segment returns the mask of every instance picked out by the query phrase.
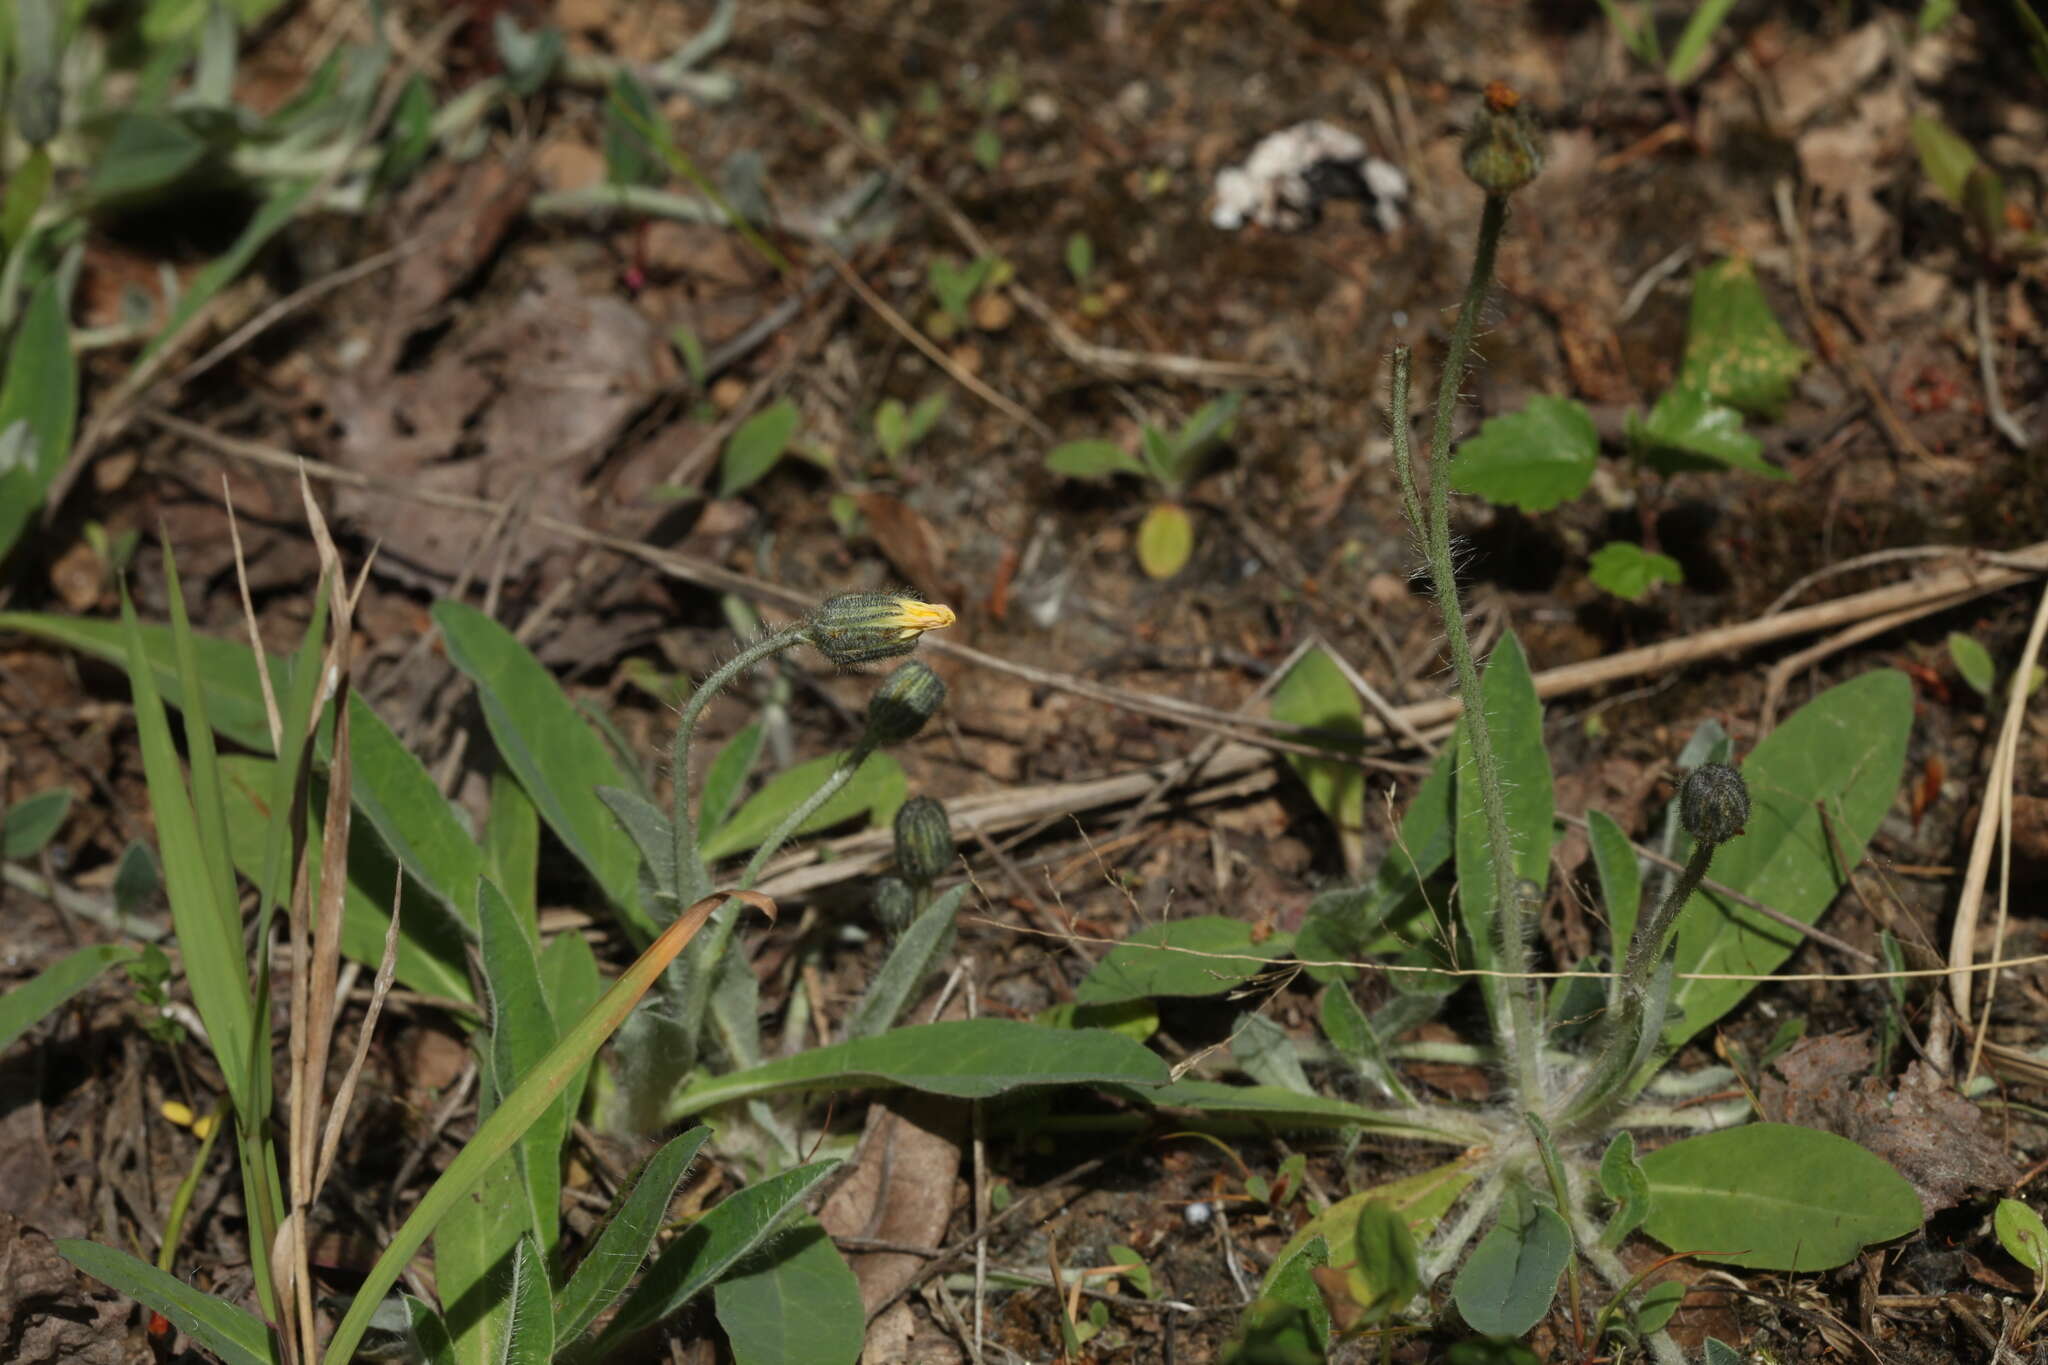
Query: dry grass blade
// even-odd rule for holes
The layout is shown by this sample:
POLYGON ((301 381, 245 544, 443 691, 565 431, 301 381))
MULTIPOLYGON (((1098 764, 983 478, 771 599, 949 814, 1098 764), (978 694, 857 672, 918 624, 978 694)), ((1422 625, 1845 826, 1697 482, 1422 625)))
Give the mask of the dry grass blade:
POLYGON ((396 950, 399 934, 401 902, 404 878, 401 871, 394 879, 391 917, 369 1000, 350 1061, 333 1099, 322 1138, 312 1188, 315 1200, 326 1183, 382 1008, 395 978, 396 950))

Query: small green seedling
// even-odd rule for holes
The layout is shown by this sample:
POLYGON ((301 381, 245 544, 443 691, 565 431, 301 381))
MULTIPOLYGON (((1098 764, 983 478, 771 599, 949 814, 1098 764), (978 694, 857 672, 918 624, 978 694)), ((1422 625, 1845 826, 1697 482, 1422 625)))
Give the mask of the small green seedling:
POLYGON ((2028 216, 2015 204, 2009 208, 2005 181, 1968 142, 1933 114, 1919 113, 1912 119, 1911 132, 1923 174, 1938 194, 1962 215, 1975 247, 1993 262, 2014 255, 2037 255, 2048 243, 2048 235, 2028 225, 2028 216))
POLYGON ((2033 1274, 2035 1287, 2027 1312, 2016 1335, 2023 1343, 2041 1326, 2042 1318, 2037 1311, 2048 1288, 2048 1226, 2031 1206, 2019 1200, 2007 1198, 2000 1201, 1994 1213, 1994 1231, 2002 1247, 2033 1274))
MULTIPOLYGON (((1644 416, 1629 415, 1625 445, 1632 465, 1658 482, 1682 472, 1727 470, 1783 479, 1786 473, 1762 459, 1762 442, 1743 431, 1743 414, 1769 415, 1781 408, 1808 355, 1788 338, 1770 310, 1748 261, 1736 257, 1713 265, 1696 275, 1685 353, 1678 381, 1644 416)), ((1590 413, 1574 399, 1538 395, 1519 412, 1492 418, 1459 448, 1450 476, 1453 488, 1531 513, 1545 512, 1585 492, 1597 464, 1600 444, 1590 413)), ((1628 601, 1643 601, 1658 585, 1683 582, 1680 563, 1645 544, 1620 539, 1603 545, 1589 557, 1589 576, 1596 586, 1628 601)), ((1651 485, 1640 483, 1638 512, 1645 528, 1653 526, 1651 485)))
POLYGON ((1001 262, 997 257, 980 257, 963 265, 948 257, 933 258, 927 269, 928 283, 940 311, 927 321, 927 330, 941 341, 971 326, 971 309, 976 297, 996 280, 1001 262))
POLYGON ((1601 7, 1631 54, 1660 75, 1672 89, 1682 88, 1704 69, 1704 60, 1715 38, 1734 6, 1734 0, 1704 0, 1693 8, 1668 58, 1664 54, 1649 6, 1625 8, 1619 0, 1600 0, 1601 7))
MULTIPOLYGON (((1953 631, 1947 638, 1946 645, 1952 663, 1961 679, 1987 703, 1996 703, 1997 667, 1988 651, 1975 638, 1953 631)), ((2048 678, 2048 671, 2036 664, 2029 677, 2027 693, 2037 692, 2048 678)))
POLYGON ((1115 443, 1098 439, 1067 442, 1046 455, 1046 467, 1063 477, 1090 480, 1126 475, 1149 479, 1163 498, 1148 509, 1136 532, 1136 552, 1142 569, 1155 580, 1169 579, 1187 565, 1195 543, 1195 526, 1183 502, 1188 488, 1205 472, 1208 459, 1228 441, 1243 395, 1234 391, 1203 405, 1187 422, 1173 432, 1147 422, 1141 428, 1140 454, 1134 455, 1115 443))
POLYGON ((898 465, 930 432, 946 411, 949 399, 945 390, 937 390, 920 399, 914 406, 907 408, 899 399, 884 399, 878 406, 872 420, 875 438, 889 465, 898 465))

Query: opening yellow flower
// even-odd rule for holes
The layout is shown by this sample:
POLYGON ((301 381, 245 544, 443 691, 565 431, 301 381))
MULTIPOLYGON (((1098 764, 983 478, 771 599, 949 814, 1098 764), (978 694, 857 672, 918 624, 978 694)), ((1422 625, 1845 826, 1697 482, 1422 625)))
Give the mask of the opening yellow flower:
POLYGON ((849 593, 829 599, 811 614, 805 637, 834 663, 846 666, 909 654, 923 632, 953 626, 956 616, 949 607, 900 595, 883 593, 849 593))

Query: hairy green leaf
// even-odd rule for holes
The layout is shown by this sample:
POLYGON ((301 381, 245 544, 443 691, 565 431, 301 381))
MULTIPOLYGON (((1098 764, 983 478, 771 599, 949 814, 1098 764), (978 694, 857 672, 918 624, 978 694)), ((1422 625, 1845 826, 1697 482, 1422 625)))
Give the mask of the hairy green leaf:
POLYGON ((1573 1252, 1570 1229, 1557 1211, 1521 1190, 1512 1190, 1496 1223, 1470 1254, 1453 1283, 1453 1296, 1467 1324, 1485 1336, 1520 1337, 1551 1311, 1558 1281, 1573 1252))
POLYGON ((266 1326, 258 1318, 122 1251, 79 1239, 58 1239, 57 1251, 81 1270, 166 1317, 189 1337, 229 1365, 278 1365, 266 1326))
POLYGON ((799 1215, 787 1231, 739 1266, 715 1288, 716 1312, 732 1350, 734 1365, 782 1365, 800 1360, 808 1365, 852 1365, 861 1354, 867 1324, 859 1284, 832 1241, 808 1215, 799 1215))
POLYGON ((687 1170, 711 1132, 700 1125, 668 1141, 645 1165, 619 1201, 567 1284, 554 1297, 554 1316, 557 1347, 567 1348, 613 1303, 645 1259, 687 1170))
POLYGON ((1451 464, 1452 487, 1462 493, 1479 495, 1497 504, 1511 505, 1532 513, 1546 511, 1584 492, 1597 463, 1599 440, 1592 418, 1582 405, 1570 399, 1541 395, 1532 398, 1521 412, 1487 419, 1480 432, 1460 445, 1451 464))
POLYGON ((1104 956, 1076 990, 1075 1001, 1081 1005, 1111 1004, 1138 998, 1207 996, 1234 989, 1265 969, 1269 963, 1287 952, 1288 937, 1277 934, 1255 944, 1252 924, 1223 916, 1197 916, 1149 926, 1133 933, 1104 956))

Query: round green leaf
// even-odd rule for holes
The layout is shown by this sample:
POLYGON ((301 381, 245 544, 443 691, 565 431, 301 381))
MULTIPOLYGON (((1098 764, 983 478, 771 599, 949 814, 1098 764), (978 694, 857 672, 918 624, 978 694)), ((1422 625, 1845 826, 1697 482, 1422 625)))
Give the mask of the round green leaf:
POLYGON ((2038 1274, 2048 1265, 2048 1228, 2038 1213, 2021 1201, 2003 1198, 1995 1211, 1994 1228, 2001 1245, 2019 1262, 2038 1274))
POLYGON ((1549 396, 1533 397, 1522 412, 1488 419, 1478 435, 1461 444, 1451 466, 1452 485, 1458 492, 1477 494, 1493 502, 1515 506, 1526 512, 1542 512, 1578 495, 1587 487, 1598 457, 1598 437, 1592 419, 1583 406, 1573 400, 1549 396))
POLYGON ((1185 510, 1177 504, 1163 503, 1151 508, 1140 525, 1137 536, 1137 552, 1142 569, 1154 580, 1163 580, 1171 577, 1185 567, 1193 548, 1193 526, 1185 510))
POLYGON ((1783 1124, 1757 1123, 1680 1140, 1642 1158, 1641 1165, 1650 1182, 1651 1208, 1643 1229, 1667 1247, 1702 1259, 1760 1269, 1812 1272, 1845 1264, 1869 1244, 1903 1236, 1920 1226, 1924 1213, 1913 1187, 1887 1162, 1856 1143, 1825 1131, 1783 1124))
POLYGON ((1683 582, 1683 568, 1670 557, 1648 551, 1633 542, 1618 541, 1602 546, 1589 560, 1589 575, 1595 585, 1608 592, 1632 602, 1639 601, 1659 582, 1677 584, 1683 582))
POLYGON ((1523 1193, 1504 1204, 1499 1220, 1475 1248, 1453 1282, 1453 1295, 1463 1318, 1476 1332, 1492 1337, 1520 1337, 1550 1312, 1559 1278, 1572 1254, 1572 1234, 1558 1212, 1523 1193))

